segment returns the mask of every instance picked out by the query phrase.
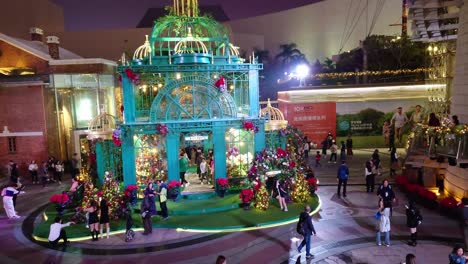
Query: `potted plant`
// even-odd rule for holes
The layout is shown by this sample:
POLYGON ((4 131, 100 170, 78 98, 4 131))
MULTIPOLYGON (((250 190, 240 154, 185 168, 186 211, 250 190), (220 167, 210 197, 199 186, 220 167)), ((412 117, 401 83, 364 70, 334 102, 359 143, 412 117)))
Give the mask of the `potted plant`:
POLYGON ((177 198, 180 193, 180 190, 181 184, 179 181, 173 180, 167 185, 168 197, 168 198, 174 200, 172 201, 176 201, 177 198))
POLYGON ((225 178, 219 178, 216 180, 217 186, 217 190, 218 194, 220 197, 224 197, 227 189, 229 186, 228 180, 225 178))
POLYGON ((251 201, 254 196, 254 194, 251 188, 247 189, 243 189, 239 195, 239 199, 240 198, 242 202, 242 206, 244 209, 245 210, 249 210, 250 208, 251 201))
POLYGON ((50 199, 50 202, 55 203, 58 216, 62 217, 65 209, 70 200, 66 192, 65 191, 61 193, 63 194, 57 194, 53 195, 50 199))

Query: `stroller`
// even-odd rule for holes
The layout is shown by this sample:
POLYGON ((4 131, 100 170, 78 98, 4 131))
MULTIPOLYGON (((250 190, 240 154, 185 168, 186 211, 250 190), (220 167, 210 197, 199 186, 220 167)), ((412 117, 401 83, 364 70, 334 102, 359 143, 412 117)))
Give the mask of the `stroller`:
POLYGON ((135 236, 135 232, 131 229, 133 225, 132 215, 131 212, 131 208, 127 208, 125 211, 126 221, 126 231, 125 242, 129 242, 133 240, 135 236))

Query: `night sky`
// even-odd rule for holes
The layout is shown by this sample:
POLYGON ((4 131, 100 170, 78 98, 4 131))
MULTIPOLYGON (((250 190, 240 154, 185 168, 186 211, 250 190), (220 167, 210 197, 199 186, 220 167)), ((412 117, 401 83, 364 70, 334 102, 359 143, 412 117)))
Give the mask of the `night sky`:
MULTIPOLYGON (((75 31, 101 29, 110 29, 135 28, 138 23, 149 8, 163 7, 172 4, 172 0, 52 0, 56 3, 63 7, 65 19, 65 27, 67 31, 75 31)), ((199 0, 199 5, 221 5, 230 20, 234 20, 267 14, 297 7, 321 1, 323 0, 199 0)))

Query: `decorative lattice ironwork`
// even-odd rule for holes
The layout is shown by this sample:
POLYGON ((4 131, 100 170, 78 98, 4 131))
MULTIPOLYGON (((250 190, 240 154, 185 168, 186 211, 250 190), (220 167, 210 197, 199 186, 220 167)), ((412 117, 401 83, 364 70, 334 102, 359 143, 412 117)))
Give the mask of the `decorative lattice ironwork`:
POLYGON ((157 95, 152 105, 150 112, 150 122, 157 122, 173 120, 198 120, 224 118, 236 118, 237 114, 236 105, 232 97, 229 93, 222 93, 213 85, 212 80, 193 76, 189 76, 183 78, 168 85, 161 91, 157 95))

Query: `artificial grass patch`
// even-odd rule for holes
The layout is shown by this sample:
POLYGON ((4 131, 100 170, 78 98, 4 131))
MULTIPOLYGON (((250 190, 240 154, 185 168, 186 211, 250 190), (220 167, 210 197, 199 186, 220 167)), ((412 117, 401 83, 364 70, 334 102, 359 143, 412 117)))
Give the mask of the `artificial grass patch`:
MULTIPOLYGON (((153 226, 163 228, 205 229, 225 229, 236 228, 253 227, 284 222, 297 218, 299 213, 303 211, 305 204, 299 203, 290 203, 288 206, 289 212, 284 212, 279 209, 278 203, 273 201, 268 210, 264 211, 253 208, 249 210, 244 210, 240 208, 222 212, 211 213, 191 215, 182 215, 170 216, 169 219, 164 221, 158 217, 153 217, 153 226)), ((50 226, 57 213, 54 205, 51 204, 45 211, 47 217, 47 221, 43 221, 34 227, 33 235, 43 238, 47 238, 50 226)), ((66 228, 68 238, 75 238, 89 235, 89 229, 86 228, 84 223, 80 224, 74 225, 66 228)), ((126 219, 122 219, 110 222, 111 231, 121 230, 125 230, 126 219)), ((142 227, 141 217, 139 213, 133 213, 132 218, 134 223, 133 228, 138 228, 142 227)), ((307 201, 313 210, 318 207, 319 198, 315 195, 307 201)), ((211 200, 193 201, 184 201, 179 202, 183 203, 191 202, 194 207, 197 201, 200 207, 211 200)), ((63 222, 68 222, 74 214, 69 212, 63 216, 63 222)), ((181 207, 186 205, 180 205, 181 207)))

